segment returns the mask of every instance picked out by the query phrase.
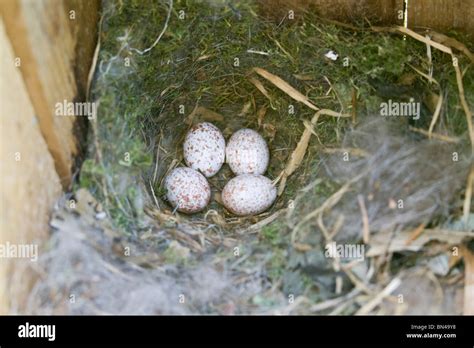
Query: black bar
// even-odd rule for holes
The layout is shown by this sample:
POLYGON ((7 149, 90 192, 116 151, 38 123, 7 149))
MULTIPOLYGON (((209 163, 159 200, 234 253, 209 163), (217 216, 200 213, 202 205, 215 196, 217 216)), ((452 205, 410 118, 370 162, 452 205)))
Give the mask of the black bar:
POLYGON ((304 344, 341 344, 348 345, 369 344, 384 345, 388 344, 426 346, 444 345, 474 347, 474 316, 414 316, 408 317, 378 316, 310 316, 235 316, 231 317, 209 316, 2 316, 0 320, 0 348, 21 345, 96 344, 125 344, 135 346, 145 344, 247 344, 271 344, 276 343, 294 346, 304 344), (19 332, 36 335, 40 328, 31 325, 55 325, 54 340, 50 340, 53 332, 43 331, 45 338, 19 337, 19 332), (436 335, 455 334, 456 337, 436 337, 408 338, 407 334, 436 335))

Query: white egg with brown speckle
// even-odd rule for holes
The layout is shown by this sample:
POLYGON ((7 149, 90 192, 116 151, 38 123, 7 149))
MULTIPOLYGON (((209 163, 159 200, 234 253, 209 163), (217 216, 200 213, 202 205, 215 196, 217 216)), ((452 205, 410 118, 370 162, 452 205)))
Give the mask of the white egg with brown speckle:
POLYGON ((263 212, 271 206, 277 197, 277 189, 272 185, 272 181, 266 177, 261 175, 247 174, 242 174, 230 180, 225 186, 221 195, 224 206, 231 212, 236 215, 242 216, 249 215, 255 215, 263 212))
POLYGON ((167 192, 167 199, 174 208, 181 212, 190 214, 198 212, 204 209, 210 201, 211 191, 209 184, 204 176, 196 170, 185 167, 180 167, 172 170, 165 179, 164 185, 167 192))
POLYGON ((216 174, 222 166, 225 160, 225 140, 222 134, 218 128, 212 124, 207 122, 203 122, 195 125, 190 129, 186 136, 183 147, 184 154, 184 158, 186 165, 200 172, 207 177, 210 177, 216 174))
POLYGON ((229 140, 226 149, 226 161, 229 165, 231 169, 236 175, 245 174, 255 174, 260 175, 266 172, 269 162, 269 150, 266 142, 260 134, 251 129, 241 129, 233 134, 229 140))

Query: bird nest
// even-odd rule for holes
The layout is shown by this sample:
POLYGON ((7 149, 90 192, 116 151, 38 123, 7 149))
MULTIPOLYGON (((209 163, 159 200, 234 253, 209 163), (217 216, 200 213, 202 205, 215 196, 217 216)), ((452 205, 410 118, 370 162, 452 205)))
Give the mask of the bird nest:
MULTIPOLYGON (((234 298, 222 300, 222 307, 212 309, 200 302, 198 312, 227 312, 226 303, 234 303, 231 312, 267 312, 277 309, 289 312, 369 312, 376 307, 369 299, 380 290, 398 288, 407 264, 413 267, 431 258, 418 253, 427 242, 445 246, 438 254, 470 237, 469 199, 472 192, 466 189, 471 158, 468 110, 474 107, 474 94, 459 92, 460 82, 465 91, 474 91, 473 69, 462 70, 461 82, 450 55, 429 46, 403 28, 344 25, 322 19, 310 10, 295 20, 286 17, 276 22, 261 15, 255 2, 242 1, 234 5, 217 2, 163 2, 146 8, 138 1, 105 2, 101 22, 100 47, 90 99, 99 104, 97 119, 91 123, 91 145, 77 184, 96 198, 124 247, 134 245, 144 255, 161 255, 144 263, 151 267, 200 267, 205 264, 226 274, 228 281, 242 290, 234 298), (233 175, 226 165, 211 179, 212 201, 203 212, 190 215, 179 214, 167 202, 162 180, 171 169, 184 165, 182 147, 185 134, 196 122, 208 121, 220 128, 226 138, 240 128, 251 128, 263 135, 270 147, 270 163, 266 174, 278 189, 278 198, 270 209, 256 216, 236 217, 222 206, 219 192, 233 175), (418 117, 381 117, 381 105, 389 101, 420 105, 418 117), (326 255, 332 242, 366 247, 358 263, 351 257, 333 257, 326 255), (437 236, 420 242, 418 236, 429 231, 437 236), (288 297, 300 299, 289 304, 288 297), (323 302, 336 296, 338 301, 323 302)), ((459 34, 448 43, 461 68, 470 64, 469 48, 461 44, 463 37, 459 34)), ((432 39, 440 35, 430 32, 432 39)))

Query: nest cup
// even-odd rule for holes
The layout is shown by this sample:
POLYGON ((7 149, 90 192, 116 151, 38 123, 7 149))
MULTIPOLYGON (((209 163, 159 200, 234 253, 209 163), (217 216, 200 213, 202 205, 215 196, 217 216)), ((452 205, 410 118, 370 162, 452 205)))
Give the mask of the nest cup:
MULTIPOLYGON (((422 77, 413 78, 411 66, 427 54, 423 44, 414 41, 407 45, 400 36, 379 33, 380 40, 374 45, 375 35, 367 32, 354 32, 344 28, 326 24, 312 12, 303 13, 295 23, 278 23, 259 16, 255 3, 243 1, 235 8, 211 2, 187 3, 185 9, 187 21, 170 14, 168 4, 161 3, 144 12, 142 8, 132 2, 126 6, 107 4, 104 9, 103 40, 99 67, 92 93, 93 98, 100 102, 99 119, 92 148, 93 153, 99 152, 100 162, 87 160, 81 174, 81 185, 89 188, 109 204, 107 208, 117 224, 127 230, 141 228, 144 212, 157 211, 168 215, 172 210, 164 198, 163 179, 171 169, 184 164, 182 146, 187 131, 197 123, 205 121, 215 124, 228 140, 231 134, 242 128, 253 128, 266 139, 270 151, 270 163, 265 175, 272 180, 277 179, 288 163, 306 128, 304 122, 313 118, 315 110, 303 102, 294 99, 288 91, 255 73, 256 68, 270 72, 323 108, 345 113, 354 110, 362 121, 363 115, 378 113, 380 104, 392 95, 402 98, 411 93, 418 98, 431 92, 422 77), (351 58, 350 68, 341 67, 342 61, 333 61, 324 57, 329 48, 351 58), (164 28, 164 33, 157 44, 153 45, 157 28, 164 28), (127 24, 137 21, 144 25, 126 31, 127 24), (152 47, 147 53, 137 47, 152 47), (400 88, 400 76, 406 80, 400 88)), ((207 220, 210 225, 218 221, 227 228, 234 226, 244 227, 257 222, 288 206, 296 197, 298 192, 319 176, 322 148, 334 146, 341 142, 343 131, 354 124, 346 119, 325 117, 316 125, 317 138, 311 140, 300 164, 288 179, 285 188, 269 210, 257 216, 237 219, 220 205, 219 193, 233 175, 226 164, 209 182, 212 190, 211 204, 200 214, 179 217, 200 224, 207 220)), ((447 103, 446 116, 443 126, 449 133, 462 134, 464 121, 462 113, 452 111, 457 103, 447 103)), ((435 51, 440 63, 449 66, 450 59, 435 51)), ((329 193, 321 190, 312 201, 327 198, 329 193)), ((405 130, 409 125, 403 121, 391 125, 405 130)), ((465 78, 465 89, 469 90, 473 80, 469 76, 465 78)), ((426 117, 421 117, 416 126, 426 126, 426 117)), ((456 85, 449 85, 453 90, 455 96, 456 85)))

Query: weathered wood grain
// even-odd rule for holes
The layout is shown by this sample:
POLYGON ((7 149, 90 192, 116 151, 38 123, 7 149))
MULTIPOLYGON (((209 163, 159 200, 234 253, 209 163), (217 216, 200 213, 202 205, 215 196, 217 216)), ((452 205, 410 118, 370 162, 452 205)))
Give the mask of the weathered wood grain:
POLYGON ((21 59, 21 71, 38 120, 41 132, 55 161, 55 166, 64 188, 70 186, 74 160, 82 143, 84 132, 86 121, 84 117, 59 117, 55 115, 55 104, 64 100, 71 102, 84 100, 88 73, 96 42, 99 1, 95 0, 80 1, 76 0, 59 1, 49 0, 6 0, 1 2, 0 7, 8 35, 13 46, 15 56, 21 59))

